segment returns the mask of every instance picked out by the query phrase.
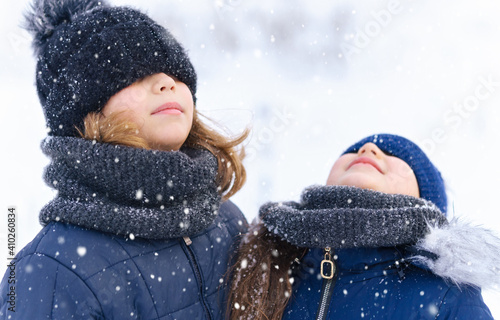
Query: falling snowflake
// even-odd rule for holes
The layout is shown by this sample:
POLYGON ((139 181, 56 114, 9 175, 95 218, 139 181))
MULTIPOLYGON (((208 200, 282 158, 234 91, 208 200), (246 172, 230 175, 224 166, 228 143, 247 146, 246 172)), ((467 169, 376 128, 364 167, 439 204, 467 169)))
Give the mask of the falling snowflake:
POLYGON ((436 306, 432 304, 430 306, 429 304, 428 310, 429 314, 433 316, 433 318, 436 314, 437 316, 438 311, 439 311, 437 307, 438 306, 436 306))
POLYGON ((30 273, 33 272, 33 266, 31 264, 27 264, 29 265, 26 265, 25 270, 26 273, 30 273))
POLYGON ((86 247, 82 246, 78 246, 77 248, 77 252, 80 257, 84 257, 85 256, 87 251, 86 247))
POLYGON ((136 193, 135 197, 137 200, 141 200, 143 197, 143 193, 142 189, 140 189, 136 191, 136 193))
POLYGON ((246 269, 248 265, 248 260, 246 259, 242 259, 241 263, 241 267, 242 269, 246 269))

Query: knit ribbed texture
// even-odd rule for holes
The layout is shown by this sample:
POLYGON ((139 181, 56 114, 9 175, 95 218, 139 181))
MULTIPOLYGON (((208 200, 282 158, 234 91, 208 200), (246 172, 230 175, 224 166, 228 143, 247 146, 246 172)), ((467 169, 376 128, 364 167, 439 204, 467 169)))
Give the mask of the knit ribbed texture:
POLYGON ((428 232, 428 223, 441 225, 446 223, 446 218, 434 204, 426 200, 405 195, 391 194, 348 186, 313 186, 306 189, 303 193, 300 202, 267 203, 261 207, 259 215, 267 229, 292 244, 300 247, 339 248, 370 247, 384 247, 408 244, 414 244, 428 232))
POLYGON ((432 163, 423 151, 413 142, 403 137, 389 134, 377 134, 364 138, 347 149, 344 153, 356 153, 365 144, 369 142, 373 143, 386 154, 399 158, 407 163, 413 171, 416 177, 419 188, 421 198, 431 201, 440 208, 443 213, 447 214, 447 197, 444 182, 440 173, 436 167, 432 163))
POLYGON ((77 136, 74 126, 81 127, 83 118, 90 112, 100 111, 113 95, 143 77, 162 72, 175 77, 188 86, 195 101, 197 75, 184 49, 167 30, 139 11, 125 7, 110 7, 105 1, 85 0, 35 0, 31 11, 26 18, 26 29, 32 33, 34 38, 33 44, 38 61, 36 69, 36 78, 38 95, 44 111, 50 135, 61 136, 77 136))
POLYGON ((56 198, 46 205, 40 213, 40 220, 43 226, 50 221, 61 221, 100 231, 126 235, 131 234, 140 237, 152 239, 162 239, 193 235, 203 230, 213 222, 218 212, 220 201, 216 183, 217 167, 217 160, 211 153, 205 150, 185 149, 181 151, 169 152, 141 149, 100 143, 73 137, 48 137, 42 143, 42 150, 52 160, 45 170, 44 179, 48 185, 59 191, 56 198))

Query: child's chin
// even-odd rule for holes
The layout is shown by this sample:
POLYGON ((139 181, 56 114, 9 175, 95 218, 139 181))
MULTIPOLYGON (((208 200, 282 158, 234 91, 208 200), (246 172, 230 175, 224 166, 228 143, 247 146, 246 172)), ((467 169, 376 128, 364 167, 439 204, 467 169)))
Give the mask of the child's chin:
POLYGON ((384 192, 382 183, 379 181, 378 177, 374 177, 371 173, 363 172, 353 172, 340 178, 338 183, 331 183, 333 184, 351 186, 360 188, 365 189, 370 189, 384 192))

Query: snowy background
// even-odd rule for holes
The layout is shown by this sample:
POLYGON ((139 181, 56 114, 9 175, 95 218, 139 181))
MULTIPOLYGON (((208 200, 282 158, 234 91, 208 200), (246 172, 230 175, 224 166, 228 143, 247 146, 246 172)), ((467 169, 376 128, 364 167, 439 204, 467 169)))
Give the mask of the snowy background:
MULTIPOLYGON (((245 162, 249 181, 233 199, 250 221, 256 216, 259 205, 270 200, 297 200, 301 190, 306 186, 325 182, 331 166, 342 151, 355 141, 372 133, 385 132, 403 135, 420 144, 440 169, 447 183, 452 213, 500 232, 500 209, 495 205, 500 189, 500 19, 500 5, 497 1, 431 0, 322 1, 274 0, 161 1, 113 0, 113 4, 127 4, 146 11, 157 21, 171 30, 188 51, 199 76, 198 109, 236 132, 245 126, 252 126, 253 133, 247 144, 248 157, 245 162)), ((2 47, 0 54, 0 110, 2 151, 0 155, 0 212, 0 256, 7 266, 6 215, 8 206, 17 206, 18 249, 26 245, 40 229, 37 216, 40 208, 55 195, 42 181, 42 171, 48 161, 39 148, 40 141, 46 136, 43 116, 34 87, 35 60, 32 55, 30 35, 19 28, 23 10, 27 9, 28 1, 8 1, 1 4, 0 32, 2 47)), ((500 293, 487 291, 484 296, 495 317, 500 318, 500 293)))

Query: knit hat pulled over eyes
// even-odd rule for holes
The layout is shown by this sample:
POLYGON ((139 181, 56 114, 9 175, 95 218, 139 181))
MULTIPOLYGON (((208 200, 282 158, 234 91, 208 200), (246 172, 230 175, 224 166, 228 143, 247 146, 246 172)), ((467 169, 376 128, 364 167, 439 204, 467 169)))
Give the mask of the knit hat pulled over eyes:
POLYGON ((445 215, 447 211, 447 199, 445 187, 441 174, 438 170, 432 163, 423 151, 413 142, 403 137, 389 134, 377 134, 365 138, 357 142, 346 150, 343 154, 350 153, 356 153, 365 144, 369 142, 373 143, 386 154, 397 157, 407 163, 413 171, 416 177, 421 198, 428 200, 434 203, 445 215))
POLYGON ((36 76, 37 91, 45 116, 50 135, 59 136, 76 136, 75 125, 81 127, 84 118, 90 112, 100 111, 113 95, 138 80, 150 75, 162 72, 176 78, 187 85, 195 99, 197 80, 196 72, 181 44, 173 37, 171 33, 144 14, 130 7, 112 7, 102 0, 34 0, 30 12, 26 14, 25 28, 33 34, 33 48, 37 57, 36 76))

